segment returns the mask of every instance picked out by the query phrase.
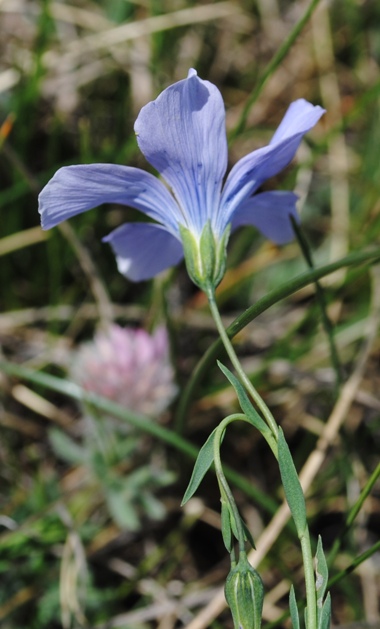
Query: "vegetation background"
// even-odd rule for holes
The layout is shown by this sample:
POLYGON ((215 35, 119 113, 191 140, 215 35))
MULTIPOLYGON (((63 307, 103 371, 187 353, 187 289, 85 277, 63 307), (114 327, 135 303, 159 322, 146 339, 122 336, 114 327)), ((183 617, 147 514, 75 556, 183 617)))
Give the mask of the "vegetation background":
MULTIPOLYGON (((117 628, 232 627, 219 593, 230 564, 220 536, 219 500, 215 479, 209 474, 197 495, 184 510, 179 505, 191 472, 195 446, 199 447, 220 419, 237 408, 234 394, 210 360, 188 408, 180 397, 196 365, 216 336, 204 297, 190 284, 183 266, 150 283, 131 284, 118 274, 111 250, 100 239, 124 220, 136 219, 136 212, 117 206, 93 210, 48 233, 40 230, 36 195, 60 165, 106 161, 148 168, 137 148, 132 126, 141 107, 192 67, 219 87, 225 100, 231 164, 246 153, 267 143, 290 102, 301 97, 327 108, 327 114, 301 145, 296 162, 266 188, 297 189, 303 226, 317 268, 354 252, 372 251, 380 242, 380 4, 370 0, 233 0, 197 3, 184 0, 83 0, 71 3, 48 0, 1 0, 0 5, 0 340, 4 368, 0 375, 1 398, 0 619, 4 629, 117 628), (146 428, 125 432, 116 424, 111 456, 101 456, 88 435, 87 414, 64 384, 73 349, 110 318, 124 325, 152 327, 159 322, 167 324, 180 393, 169 410, 151 424, 168 430, 155 438, 146 428), (187 445, 180 450, 176 438, 181 430, 187 445), (43 379, 44 372, 62 378, 54 383, 43 379)), ((378 483, 380 423, 379 364, 380 274, 376 265, 348 264, 321 282, 343 376, 339 387, 314 283, 280 301, 240 332, 236 340, 243 363, 284 430, 306 487, 312 535, 322 535, 331 564, 333 623, 380 622, 380 487, 378 483)), ((263 556, 260 567, 267 594, 263 622, 288 627, 284 612, 291 580, 302 597, 301 557, 293 529, 283 519, 272 525, 282 499, 278 473, 262 440, 245 426, 234 428, 226 440, 224 460, 250 483, 235 479, 236 498, 263 556)), ((297 241, 279 249, 248 228, 234 235, 229 248, 228 272, 217 294, 227 324, 271 290, 277 289, 308 268, 297 241)), ((115 425, 91 409, 102 427, 115 425)))

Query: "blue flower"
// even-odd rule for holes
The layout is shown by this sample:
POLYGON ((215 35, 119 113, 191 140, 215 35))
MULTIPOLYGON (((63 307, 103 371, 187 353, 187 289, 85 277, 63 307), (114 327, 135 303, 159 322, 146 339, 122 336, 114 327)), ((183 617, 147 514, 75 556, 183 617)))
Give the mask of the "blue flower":
POLYGON ((103 239, 113 247, 120 272, 133 281, 149 279, 182 259, 185 251, 188 267, 202 265, 205 250, 211 252, 205 264, 216 285, 224 273, 225 249, 230 227, 234 229, 242 225, 253 225, 268 238, 279 244, 284 244, 294 238, 289 215, 296 217, 296 196, 293 192, 281 191, 256 193, 265 180, 275 175, 290 163, 303 137, 318 121, 325 110, 302 99, 291 104, 268 146, 253 151, 237 162, 222 185, 227 167, 227 147, 224 104, 220 92, 212 83, 200 79, 195 70, 190 70, 187 78, 168 87, 152 102, 143 107, 135 123, 135 130, 139 147, 149 163, 158 171, 167 185, 153 175, 138 168, 108 164, 78 165, 60 168, 39 195, 39 209, 43 229, 48 229, 73 216, 105 203, 119 203, 139 210, 155 221, 123 224, 103 239))

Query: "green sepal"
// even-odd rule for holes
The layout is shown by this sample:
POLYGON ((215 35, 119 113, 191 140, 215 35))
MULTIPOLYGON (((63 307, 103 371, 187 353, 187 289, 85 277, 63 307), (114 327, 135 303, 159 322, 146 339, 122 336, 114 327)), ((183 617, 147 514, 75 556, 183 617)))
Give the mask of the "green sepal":
POLYGON ((307 526, 306 515, 306 508, 304 495, 289 448, 286 442, 282 429, 279 427, 278 442, 278 459, 281 477, 286 499, 288 503, 297 531, 299 538, 303 535, 307 526))
POLYGON ((215 240, 210 221, 207 221, 201 234, 199 245, 200 254, 203 276, 206 279, 212 279, 213 281, 216 262, 216 249, 215 240))
POLYGON ((223 278, 225 272, 226 252, 226 246, 228 241, 230 230, 230 225, 228 225, 220 239, 216 238, 209 219, 203 228, 199 238, 185 226, 180 224, 179 226, 181 238, 183 245, 186 265, 189 276, 196 285, 208 294, 213 291, 223 278))
POLYGON ((217 428, 215 428, 210 435, 200 450, 193 469, 192 475, 182 500, 181 507, 193 496, 213 462, 214 456, 214 439, 217 428))
POLYGON ((268 443, 277 459, 278 454, 277 443, 269 427, 256 410, 251 403, 243 387, 237 377, 225 366, 220 361, 216 361, 220 369, 232 385, 237 395, 239 402, 241 408, 246 417, 253 426, 260 431, 268 443))
POLYGON ((216 244, 216 261, 214 273, 214 286, 217 287, 223 278, 225 273, 227 253, 226 251, 229 238, 231 230, 231 226, 229 223, 222 235, 221 239, 216 244))
POLYGON ((179 224, 180 233, 184 251, 184 255, 188 274, 192 281, 198 286, 202 288, 203 277, 201 260, 199 248, 197 239, 191 231, 183 225, 179 224))

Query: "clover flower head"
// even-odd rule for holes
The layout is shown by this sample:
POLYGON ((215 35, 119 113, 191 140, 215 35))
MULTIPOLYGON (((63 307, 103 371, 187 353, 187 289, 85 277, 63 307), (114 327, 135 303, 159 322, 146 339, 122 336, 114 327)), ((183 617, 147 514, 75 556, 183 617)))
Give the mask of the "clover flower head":
POLYGON ((75 353, 72 363, 71 378, 87 391, 110 399, 130 410, 153 417, 157 416, 172 402, 177 390, 174 380, 174 372, 170 361, 168 337, 165 327, 158 327, 152 335, 141 329, 123 328, 113 323, 104 331, 97 332, 93 340, 82 344, 75 353))
POLYGON ((285 168, 293 158, 303 137, 317 122, 325 111, 301 98, 291 104, 269 144, 250 153, 237 162, 223 183, 227 168, 227 146, 224 105, 221 94, 215 85, 198 77, 195 70, 190 70, 187 78, 171 85, 140 111, 135 126, 138 145, 148 161, 158 172, 167 185, 153 175, 138 168, 108 164, 79 165, 60 168, 41 193, 39 199, 42 227, 48 229, 68 218, 104 203, 118 203, 138 209, 155 221, 123 224, 103 239, 113 247, 120 272, 133 281, 145 280, 178 263, 184 256, 190 276, 202 288, 216 285, 223 277, 225 262, 225 250, 230 229, 252 224, 268 238, 282 245, 294 237, 289 215, 297 217, 296 206, 297 196, 290 191, 257 192, 262 184, 285 168))

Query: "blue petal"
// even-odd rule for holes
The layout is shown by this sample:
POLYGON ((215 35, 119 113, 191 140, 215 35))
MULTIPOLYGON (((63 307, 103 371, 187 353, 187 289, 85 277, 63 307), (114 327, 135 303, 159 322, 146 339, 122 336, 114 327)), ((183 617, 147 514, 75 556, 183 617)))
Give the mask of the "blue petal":
POLYGON ((138 209, 157 221, 164 223, 168 230, 178 234, 178 219, 179 209, 175 201, 166 188, 156 177, 137 168, 108 164, 94 164, 71 166, 59 169, 39 195, 39 211, 41 215, 42 228, 48 229, 75 215, 98 206, 104 203, 118 203, 138 209))
POLYGON ((214 220, 218 211, 222 181, 227 167, 227 147, 225 127, 225 113, 223 101, 219 91, 212 83, 198 79, 195 71, 191 70, 187 79, 178 82, 164 90, 156 100, 143 107, 135 124, 135 129, 139 146, 146 158, 161 174, 169 184, 183 212, 182 223, 196 233, 200 233, 208 219, 214 220))
POLYGON ((227 225, 236 209, 246 198, 252 195, 265 180, 275 175, 287 166, 293 158, 304 135, 314 126, 325 111, 319 106, 314 106, 301 98, 291 104, 269 145, 254 151, 238 161, 231 171, 227 179, 222 195, 219 230, 222 230, 227 225))
POLYGON ((239 206, 234 214, 232 222, 232 230, 243 225, 254 225, 264 236, 278 244, 285 244, 294 239, 294 233, 290 218, 292 216, 298 221, 298 216, 296 208, 296 203, 298 196, 292 192, 278 191, 273 191, 254 195, 253 197, 247 199, 239 206))
POLYGON ((181 242, 159 225, 148 223, 127 223, 122 225, 102 240, 105 242, 109 242, 115 254, 119 271, 129 279, 136 282, 152 278, 160 272, 178 263, 183 257, 183 250, 181 242))

